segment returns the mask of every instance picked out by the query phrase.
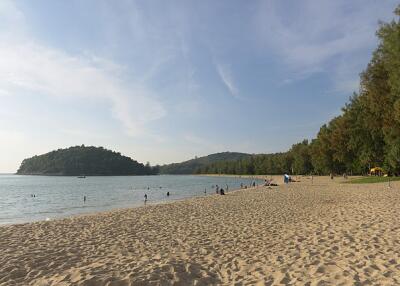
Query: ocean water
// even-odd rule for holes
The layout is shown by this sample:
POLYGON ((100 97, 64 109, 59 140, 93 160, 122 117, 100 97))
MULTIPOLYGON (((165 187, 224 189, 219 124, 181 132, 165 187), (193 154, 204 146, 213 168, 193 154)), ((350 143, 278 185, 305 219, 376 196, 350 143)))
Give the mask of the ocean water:
POLYGON ((249 186, 253 181, 261 185, 261 180, 245 178, 179 175, 145 176, 92 176, 84 178, 56 176, 33 176, 11 175, 0 175, 0 224, 11 224, 53 219, 79 214, 99 212, 118 208, 135 207, 144 205, 144 195, 147 194, 148 198, 147 203, 161 203, 186 198, 215 194, 215 186, 217 185, 225 189, 228 185, 228 192, 240 188, 241 184, 249 186), (86 196, 86 202, 82 199, 86 196), (169 192, 170 196, 165 195, 169 192))

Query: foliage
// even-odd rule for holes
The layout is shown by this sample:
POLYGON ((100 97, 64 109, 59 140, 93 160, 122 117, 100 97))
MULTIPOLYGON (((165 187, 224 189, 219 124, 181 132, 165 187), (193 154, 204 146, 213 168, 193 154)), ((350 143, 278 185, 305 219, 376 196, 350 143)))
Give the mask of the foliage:
POLYGON ((196 170, 196 173, 225 174, 263 174, 267 173, 272 174, 281 174, 288 170, 289 166, 283 165, 288 161, 284 159, 285 153, 278 153, 274 154, 261 154, 248 156, 243 158, 239 160, 231 161, 218 161, 208 165, 202 167, 196 170))
POLYGON ((233 161, 243 159, 241 158, 251 157, 250 154, 234 152, 224 152, 218 153, 202 157, 196 158, 180 163, 176 163, 160 166, 160 174, 190 174, 197 173, 201 169, 215 162, 220 161, 233 161))
POLYGON ((67 148, 69 149, 60 149, 38 156, 23 160, 17 174, 50 175, 72 175, 76 176, 81 175, 148 175, 158 173, 157 167, 153 168, 148 164, 146 166, 118 153, 99 147, 87 147, 83 145, 67 148))

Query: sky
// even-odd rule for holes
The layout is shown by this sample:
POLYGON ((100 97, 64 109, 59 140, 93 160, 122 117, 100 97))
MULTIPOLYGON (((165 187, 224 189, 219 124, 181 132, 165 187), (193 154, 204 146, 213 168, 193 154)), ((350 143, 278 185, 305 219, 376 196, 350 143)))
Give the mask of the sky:
POLYGON ((143 163, 149 161, 152 165, 176 162, 216 152, 233 151, 252 153, 270 153, 288 150, 292 144, 315 137, 321 125, 338 115, 351 94, 358 91, 360 73, 367 65, 378 42, 375 34, 379 21, 390 21, 398 1, 358 0, 347 0, 205 1, 183 1, 41 0, 0 0, 0 172, 16 172, 23 159, 58 149, 82 144, 100 146, 117 151, 143 163))

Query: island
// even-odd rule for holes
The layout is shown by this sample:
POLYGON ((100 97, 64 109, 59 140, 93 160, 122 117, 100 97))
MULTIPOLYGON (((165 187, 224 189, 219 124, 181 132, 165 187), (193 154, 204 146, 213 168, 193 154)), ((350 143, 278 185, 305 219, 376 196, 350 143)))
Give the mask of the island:
POLYGON ((158 167, 151 167, 149 163, 145 165, 136 161, 129 157, 121 155, 121 153, 108 150, 102 147, 98 147, 81 145, 64 149, 60 149, 41 155, 34 156, 23 160, 17 172, 20 175, 49 175, 72 176, 93 176, 130 175, 150 175, 158 173, 158 167))

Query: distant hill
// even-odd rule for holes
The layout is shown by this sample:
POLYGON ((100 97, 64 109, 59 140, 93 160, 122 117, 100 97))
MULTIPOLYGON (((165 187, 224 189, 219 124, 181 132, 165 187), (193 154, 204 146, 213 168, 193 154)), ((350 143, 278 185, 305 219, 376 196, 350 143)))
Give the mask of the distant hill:
POLYGON ((147 175, 159 172, 152 168, 148 165, 144 165, 128 157, 124 156, 119 153, 99 147, 87 146, 82 145, 54 151, 48 153, 23 160, 21 165, 16 174, 43 175, 69 175, 73 176, 86 175, 147 175))
POLYGON ((175 163, 161 166, 160 171, 161 174, 191 174, 198 173, 202 169, 210 164, 222 161, 236 161, 247 158, 252 157, 252 155, 250 154, 234 152, 223 152, 221 153, 217 153, 193 159, 179 163, 175 163))

